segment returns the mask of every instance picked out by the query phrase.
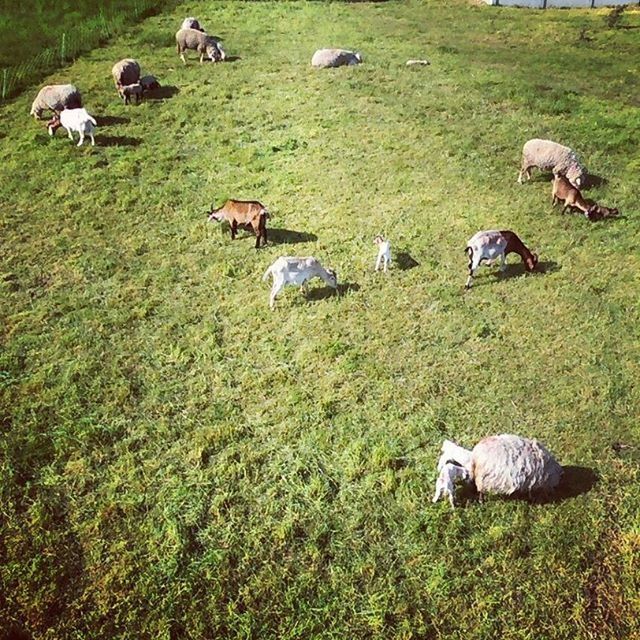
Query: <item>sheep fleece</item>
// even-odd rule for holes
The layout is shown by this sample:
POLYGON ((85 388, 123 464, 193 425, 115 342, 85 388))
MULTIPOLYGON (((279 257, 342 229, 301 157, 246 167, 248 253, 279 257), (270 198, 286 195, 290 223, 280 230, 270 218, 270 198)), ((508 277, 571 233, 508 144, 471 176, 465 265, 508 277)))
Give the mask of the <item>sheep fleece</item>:
POLYGON ((508 434, 486 437, 473 448, 470 465, 471 475, 479 492, 508 495, 521 491, 549 490, 559 485, 562 473, 562 468, 545 447, 535 440, 531 440, 508 434))
POLYGON ((549 140, 537 139, 531 139, 524 144, 523 149, 523 167, 530 166, 534 166, 544 170, 548 170, 555 169, 560 172, 564 173, 573 165, 582 168, 576 153, 570 148, 549 140))

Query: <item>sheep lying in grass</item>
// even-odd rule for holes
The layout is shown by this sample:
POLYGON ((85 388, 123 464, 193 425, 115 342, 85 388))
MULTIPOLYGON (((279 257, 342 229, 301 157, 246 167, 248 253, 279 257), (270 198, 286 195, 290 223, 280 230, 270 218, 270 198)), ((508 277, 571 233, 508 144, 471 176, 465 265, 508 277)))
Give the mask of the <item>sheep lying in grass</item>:
POLYGON ((267 281, 268 277, 272 275, 273 281, 270 296, 269 306, 273 310, 275 306, 275 299, 279 292, 287 285, 300 286, 302 292, 306 293, 307 281, 316 277, 320 278, 329 286, 338 291, 337 273, 331 269, 325 269, 315 257, 279 257, 266 271, 263 276, 263 281, 267 281))
POLYGON ((551 170, 555 174, 565 175, 572 185, 579 188, 585 180, 586 171, 575 152, 570 148, 549 140, 537 139, 531 139, 523 145, 521 169, 517 181, 522 184, 524 177, 531 180, 531 169, 537 167, 542 170, 551 170))
POLYGON ((33 115, 35 119, 40 119, 44 111, 48 110, 58 114, 65 109, 73 109, 82 107, 82 100, 80 92, 75 85, 68 84, 62 85, 48 85, 43 87, 38 93, 31 106, 30 115, 33 115))
POLYGON ((342 49, 333 49, 327 48, 317 50, 313 55, 311 65, 318 68, 326 68, 360 64, 362 61, 362 57, 360 53, 342 49))
POLYGON ((378 247, 378 254, 375 267, 375 271, 379 271, 381 263, 383 264, 383 269, 386 274, 391 260, 390 242, 384 239, 383 235, 379 235, 374 238, 374 242, 378 247))
POLYGON ((502 271, 506 270, 506 255, 510 253, 516 253, 520 255, 527 271, 533 271, 538 263, 538 256, 530 251, 513 231, 507 230, 489 230, 476 233, 468 242, 465 251, 469 258, 469 275, 464 289, 469 289, 472 284, 474 273, 483 261, 491 265, 500 258, 502 271))
POLYGON ((66 129, 69 139, 74 140, 72 132, 79 132, 79 141, 77 146, 81 146, 84 141, 85 135, 89 135, 93 147, 95 144, 94 134, 97 123, 95 119, 83 108, 65 109, 60 114, 56 114, 48 124, 49 135, 53 136, 59 127, 66 129))
POLYGON ((549 451, 537 441, 510 434, 502 434, 484 438, 470 451, 451 443, 458 450, 447 452, 451 455, 445 465, 452 463, 465 468, 476 487, 481 501, 485 494, 511 495, 515 493, 528 493, 530 497, 535 492, 549 491, 557 487, 560 482, 563 472, 562 468, 549 451))
POLYGON ((192 50, 197 51, 200 55, 200 63, 203 63, 205 55, 211 60, 215 62, 224 61, 226 56, 221 44, 217 39, 202 32, 195 29, 186 29, 182 28, 175 34, 177 51, 185 65, 186 61, 184 54, 186 50, 192 50))

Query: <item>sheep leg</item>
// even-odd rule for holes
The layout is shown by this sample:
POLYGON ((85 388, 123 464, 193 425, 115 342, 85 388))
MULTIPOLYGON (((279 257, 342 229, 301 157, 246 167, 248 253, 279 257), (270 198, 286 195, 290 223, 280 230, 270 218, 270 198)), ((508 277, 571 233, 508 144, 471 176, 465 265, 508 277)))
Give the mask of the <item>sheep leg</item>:
POLYGON ((269 306, 272 311, 275 307, 275 301, 276 297, 280 291, 284 288, 284 281, 278 279, 274 279, 270 295, 270 299, 269 306))
POLYGON ((382 257, 381 255, 378 255, 376 262, 375 269, 376 272, 379 271, 381 261, 382 257))
POLYGON ((432 499, 432 502, 435 503, 439 500, 442 495, 443 491, 443 487, 439 480, 436 483, 436 488, 435 493, 432 499))
POLYGON ((72 133, 70 129, 68 129, 66 130, 68 138, 74 141, 74 139, 72 133))
POLYGON ((77 145, 78 147, 82 145, 84 141, 84 134, 81 130, 81 132, 79 132, 79 141, 77 145))
POLYGON ((91 143, 92 146, 95 146, 95 141, 93 133, 90 133, 91 143))
POLYGON ((387 257, 385 255, 383 262, 383 269, 384 273, 387 273, 388 269, 388 265, 389 261, 387 257))
POLYGON ((204 58, 204 53, 201 53, 200 56, 200 64, 203 64, 204 58))
POLYGON ((236 237, 237 232, 238 224, 237 220, 234 219, 231 223, 231 237, 233 241, 236 237))

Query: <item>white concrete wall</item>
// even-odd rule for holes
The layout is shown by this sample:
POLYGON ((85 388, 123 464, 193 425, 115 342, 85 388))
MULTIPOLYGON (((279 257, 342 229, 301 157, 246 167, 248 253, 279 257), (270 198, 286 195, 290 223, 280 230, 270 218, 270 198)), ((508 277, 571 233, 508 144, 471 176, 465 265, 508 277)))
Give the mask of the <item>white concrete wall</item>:
MULTIPOLYGON (((546 0, 546 8, 559 8, 564 7, 589 8, 593 5, 595 7, 604 7, 620 5, 635 5, 640 4, 637 0, 592 0, 575 0, 546 0)), ((545 0, 484 0, 488 5, 509 6, 516 6, 534 8, 545 8, 545 0)))

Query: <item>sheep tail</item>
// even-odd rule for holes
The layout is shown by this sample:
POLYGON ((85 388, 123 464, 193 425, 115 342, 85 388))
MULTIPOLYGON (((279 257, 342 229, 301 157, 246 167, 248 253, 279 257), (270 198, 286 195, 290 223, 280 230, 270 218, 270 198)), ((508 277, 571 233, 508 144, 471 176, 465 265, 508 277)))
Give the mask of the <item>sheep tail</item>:
POLYGON ((265 208, 263 208, 260 213, 261 216, 263 216, 267 219, 271 218, 271 215, 269 211, 265 208))
POLYGON ((263 276, 262 280, 266 282, 267 281, 269 276, 271 273, 271 266, 269 266, 265 272, 263 276))
POLYGON ((89 121, 95 126, 97 126, 97 121, 91 116, 89 116, 89 121))

